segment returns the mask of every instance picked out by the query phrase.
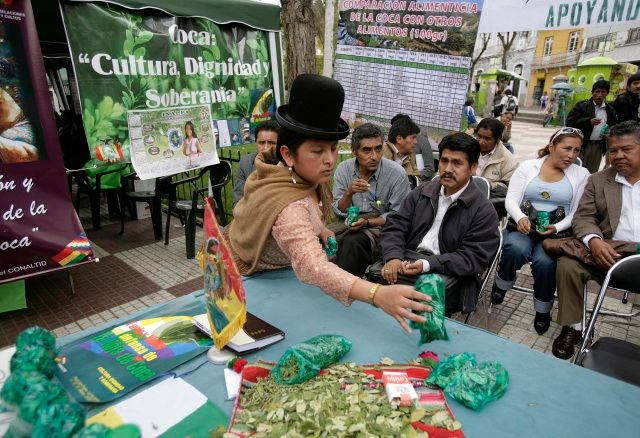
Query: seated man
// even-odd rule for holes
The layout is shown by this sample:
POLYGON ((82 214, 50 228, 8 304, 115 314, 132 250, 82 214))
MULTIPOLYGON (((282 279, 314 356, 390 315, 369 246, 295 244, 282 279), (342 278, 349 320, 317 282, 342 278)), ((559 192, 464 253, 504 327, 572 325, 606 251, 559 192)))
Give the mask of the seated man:
POLYGON ((514 155, 514 149, 510 142, 511 136, 512 120, 513 122, 514 114, 511 112, 505 112, 500 115, 499 120, 503 123, 504 127, 503 133, 501 137, 501 140, 506 149, 514 155))
POLYGON ((575 259, 564 256, 558 259, 556 274, 558 301, 558 324, 563 326, 560 335, 554 340, 552 351, 555 356, 562 359, 568 359, 573 356, 576 344, 581 343, 581 325, 584 285, 590 280, 602 281, 607 271, 617 260, 620 256, 605 239, 640 243, 640 207, 637 202, 640 191, 640 123, 628 120, 610 128, 608 144, 608 155, 612 166, 590 176, 572 222, 573 234, 588 247, 598 267, 589 265, 575 259))
MULTIPOLYGON (((233 192, 233 206, 244 196, 244 186, 248 177, 255 169, 255 160, 257 153, 243 155, 240 160, 238 169, 235 180, 233 192)), ((277 123, 273 121, 268 121, 258 125, 255 132, 256 138, 256 145, 258 153, 266 151, 276 146, 277 142, 279 129, 277 123)))
POLYGON ((413 177, 420 177, 420 172, 417 168, 416 162, 415 151, 417 143, 417 137, 420 132, 420 128, 408 117, 400 117, 391 126, 388 136, 388 140, 384 143, 383 150, 383 156, 388 159, 392 160, 401 165, 404 169, 407 175, 413 177))
POLYGON ((439 146, 440 157, 438 170, 440 178, 421 185, 407 196, 397 212, 389 215, 380 237, 380 243, 384 265, 381 269, 381 275, 387 283, 397 283, 399 274, 404 276, 404 282, 414 281, 417 275, 429 272, 440 274, 445 282, 446 292, 445 312, 448 317, 457 311, 472 312, 475 307, 480 285, 480 276, 489 265, 499 246, 498 217, 492 205, 470 179, 476 170, 480 147, 475 138, 463 133, 454 133, 444 137, 439 146))
POLYGON ((504 125, 499 119, 485 118, 479 122, 475 130, 475 137, 478 141, 480 145, 480 155, 475 175, 484 177, 489 181, 491 193, 491 197, 502 197, 506 196, 508 182, 518 165, 518 163, 514 156, 506 149, 500 140, 503 134, 504 129, 504 125))
POLYGON ((339 237, 340 243, 335 262, 341 268, 359 277, 363 276, 367 267, 379 257, 377 249, 380 230, 385 223, 388 213, 397 211, 402 201, 410 191, 409 182, 402 167, 393 161, 382 157, 383 141, 382 134, 379 128, 372 124, 366 123, 356 128, 353 132, 351 138, 353 158, 344 161, 335 169, 333 189, 333 209, 338 218, 346 218, 347 207, 354 205, 360 209, 361 217, 354 223, 339 237))
MULTIPOLYGON (((431 180, 435 174, 435 170, 433 152, 428 137, 420 132, 417 135, 417 141, 414 153, 422 156, 423 167, 420 171, 419 177, 421 181, 431 180)), ((400 113, 391 118, 391 126, 400 118, 405 118, 412 121, 410 116, 400 113)), ((416 168, 418 168, 417 163, 417 156, 416 159, 416 168)))

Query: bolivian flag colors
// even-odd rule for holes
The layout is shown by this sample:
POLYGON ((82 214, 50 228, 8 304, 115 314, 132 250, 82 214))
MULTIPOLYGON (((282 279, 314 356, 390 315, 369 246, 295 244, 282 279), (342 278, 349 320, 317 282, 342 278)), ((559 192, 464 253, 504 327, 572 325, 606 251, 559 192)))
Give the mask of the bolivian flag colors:
POLYGON ((84 233, 81 233, 73 240, 62 249, 59 253, 52 257, 53 260, 62 266, 64 266, 77 263, 93 256, 93 254, 89 240, 84 233))

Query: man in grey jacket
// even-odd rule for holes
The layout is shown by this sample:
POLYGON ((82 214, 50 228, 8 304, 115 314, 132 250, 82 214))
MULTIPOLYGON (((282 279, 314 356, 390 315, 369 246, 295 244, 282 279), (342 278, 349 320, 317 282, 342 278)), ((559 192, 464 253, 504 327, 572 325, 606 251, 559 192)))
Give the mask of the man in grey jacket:
MULTIPOLYGON (((236 174, 233 192, 233 206, 243 197, 245 183, 248 177, 255 169, 255 160, 257 153, 253 153, 242 156, 239 162, 239 168, 236 174)), ((256 145, 258 153, 271 149, 276 146, 278 137, 278 126, 276 122, 271 121, 261 123, 257 126, 255 134, 256 138, 256 145)))
POLYGON ((474 310, 479 292, 480 276, 489 265, 499 246, 498 217, 491 203, 473 183, 472 176, 476 170, 480 149, 478 141, 465 133, 455 133, 444 137, 440 144, 439 178, 419 186, 406 197, 397 212, 389 215, 380 237, 380 243, 384 265, 379 273, 385 281, 392 284, 402 280, 410 283, 421 273, 437 273, 444 279, 446 288, 445 312, 448 317, 458 311, 470 312, 474 310))

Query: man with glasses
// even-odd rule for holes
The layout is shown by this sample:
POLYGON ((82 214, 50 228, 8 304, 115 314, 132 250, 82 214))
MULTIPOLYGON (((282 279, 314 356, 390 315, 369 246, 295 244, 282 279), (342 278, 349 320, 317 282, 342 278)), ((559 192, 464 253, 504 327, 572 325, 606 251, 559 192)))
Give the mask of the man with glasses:
POLYGON ((493 197, 503 198, 506 194, 508 182, 519 164, 514 156, 506 149, 501 140, 504 129, 504 125, 500 120, 491 118, 484 118, 476 127, 474 134, 480 145, 480 155, 475 175, 484 177, 489 181, 492 199, 493 197))
POLYGON ((608 127, 614 126, 617 122, 617 117, 613 106, 604 101, 609 92, 610 88, 609 82, 604 80, 597 80, 592 87, 592 98, 577 103, 570 112, 567 118, 567 126, 578 128, 583 132, 584 136, 580 158, 581 158, 583 167, 587 168, 591 174, 598 172, 602 158, 606 150, 606 139, 608 127))
POLYGON ((345 232, 338 234, 339 249, 334 262, 343 269, 362 278, 366 269, 379 255, 377 243, 381 227, 385 224, 387 215, 398 210, 399 206, 410 190, 409 182, 403 169, 399 164, 383 157, 383 140, 381 130, 370 122, 357 127, 353 132, 351 139, 352 158, 344 161, 338 165, 334 174, 333 195, 333 209, 338 218, 347 218, 347 209, 351 206, 359 207, 360 217, 346 228, 334 228, 335 232, 340 229, 345 232))
MULTIPOLYGON (((244 196, 244 186, 248 177, 255 169, 255 160, 257 153, 251 153, 240 158, 238 170, 236 174, 233 192, 233 206, 244 196)), ((279 129, 277 123, 273 121, 260 123, 256 128, 256 145, 258 153, 269 150, 277 144, 278 135, 279 129)))
POLYGON ((626 121, 613 126, 609 133, 608 148, 608 157, 612 166, 590 176, 572 222, 573 235, 583 242, 591 252, 595 265, 587 264, 583 261, 565 256, 559 258, 557 263, 556 278, 558 301, 558 324, 563 326, 560 334, 553 342, 552 352, 557 358, 570 359, 575 351, 575 346, 581 342, 583 295, 584 286, 590 280, 602 281, 607 271, 621 256, 613 247, 610 240, 640 243, 640 122, 626 121))

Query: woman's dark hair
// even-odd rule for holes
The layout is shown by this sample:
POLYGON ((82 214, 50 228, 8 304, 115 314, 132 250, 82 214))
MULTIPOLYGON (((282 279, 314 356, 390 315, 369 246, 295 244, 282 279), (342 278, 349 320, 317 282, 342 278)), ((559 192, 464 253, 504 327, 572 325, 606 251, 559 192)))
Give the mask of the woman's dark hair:
POLYGON ((186 134, 186 130, 187 126, 191 128, 192 136, 194 138, 198 138, 193 124, 191 121, 187 121, 184 128, 185 130, 185 136, 186 134))
POLYGON ((438 146, 440 156, 442 156, 444 150, 447 149, 453 151, 463 151, 467 156, 468 161, 470 166, 477 163, 480 155, 480 144, 475 138, 465 133, 459 132, 455 132, 445 136, 441 141, 438 146))
POLYGON ((504 129, 504 124, 500 120, 493 118, 483 118, 478 124, 475 129, 476 134, 479 129, 487 129, 491 130, 494 139, 497 141, 501 139, 504 129))
POLYGON ((280 150, 283 145, 287 146, 291 154, 295 157, 297 153, 297 150, 304 141, 308 139, 308 137, 303 136, 287 129, 282 126, 279 131, 278 139, 277 140, 276 153, 278 161, 285 162, 282 155, 280 150))
POLYGON ((550 154, 550 148, 552 145, 556 145, 562 140, 569 137, 572 138, 577 138, 582 141, 582 137, 575 133, 563 133, 554 138, 551 142, 544 147, 538 150, 538 158, 541 158, 550 154))

